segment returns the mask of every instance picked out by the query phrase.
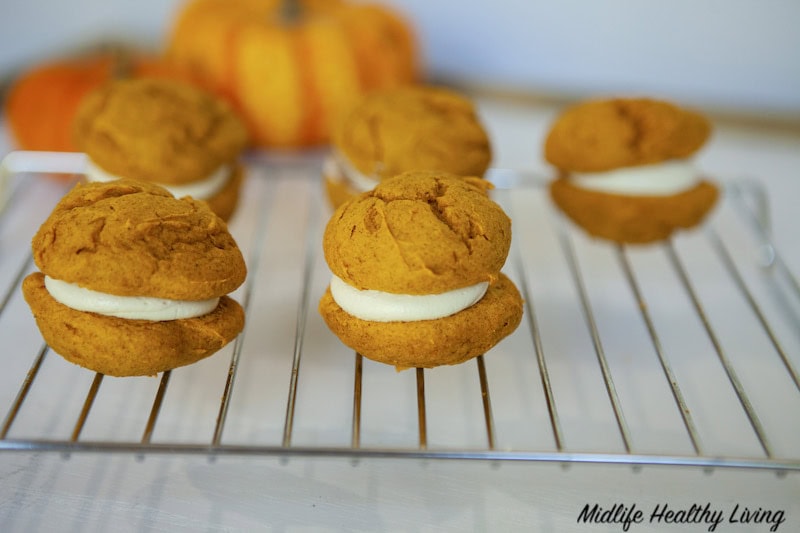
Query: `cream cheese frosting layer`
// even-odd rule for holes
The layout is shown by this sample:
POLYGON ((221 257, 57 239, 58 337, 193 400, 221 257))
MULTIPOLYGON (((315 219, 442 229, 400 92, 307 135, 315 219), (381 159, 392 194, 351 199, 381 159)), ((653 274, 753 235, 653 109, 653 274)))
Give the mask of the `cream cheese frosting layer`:
POLYGON ((369 191, 379 184, 379 180, 364 174, 347 161, 346 157, 337 151, 335 151, 324 161, 324 173, 332 179, 339 182, 344 181, 348 183, 351 187, 359 192, 364 192, 369 191))
POLYGON ((570 182, 575 185, 584 189, 621 195, 642 196, 671 196, 691 189, 698 184, 698 173, 696 169, 690 162, 683 160, 676 160, 661 163, 632 167, 626 167, 604 172, 586 173, 570 173, 570 182))
MULTIPOLYGON (((204 200, 211 198, 223 189, 230 177, 232 170, 231 165, 223 165, 213 172, 206 178, 184 185, 178 185, 157 183, 166 189, 177 198, 181 198, 189 196, 195 199, 204 200)), ((101 168, 89 158, 87 158, 85 172, 87 180, 91 182, 108 182, 122 178, 107 172, 101 168)))
POLYGON ((360 290, 348 284, 336 275, 332 275, 330 286, 331 294, 334 300, 345 312, 362 320, 381 322, 430 320, 447 317, 463 310, 477 303, 484 296, 489 284, 485 282, 439 294, 419 295, 396 294, 373 290, 360 290))
POLYGON ((219 298, 215 298, 201 301, 183 301, 149 297, 112 295, 87 289, 77 285, 45 276, 45 286, 51 296, 60 303, 78 311, 89 312, 126 319, 158 321, 166 321, 191 318, 205 315, 213 311, 218 306, 219 298))

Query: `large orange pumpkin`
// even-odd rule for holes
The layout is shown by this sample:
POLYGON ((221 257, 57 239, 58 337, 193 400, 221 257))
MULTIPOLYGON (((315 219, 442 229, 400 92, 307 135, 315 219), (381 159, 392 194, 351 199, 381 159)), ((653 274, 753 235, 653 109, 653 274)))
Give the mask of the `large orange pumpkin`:
POLYGON ((414 82, 418 76, 418 59, 415 39, 409 24, 387 8, 373 4, 356 4, 341 0, 190 0, 179 15, 169 39, 167 56, 181 66, 204 78, 230 99, 249 125, 255 144, 265 147, 301 147, 328 141, 330 128, 337 114, 364 92, 414 82))
POLYGON ((56 60, 35 66, 21 74, 12 84, 4 105, 4 109, 12 137, 18 149, 54 151, 76 151, 72 138, 72 123, 82 98, 90 91, 113 77, 165 77, 189 80, 189 76, 163 60, 145 55, 121 51, 94 52, 84 56, 56 60))

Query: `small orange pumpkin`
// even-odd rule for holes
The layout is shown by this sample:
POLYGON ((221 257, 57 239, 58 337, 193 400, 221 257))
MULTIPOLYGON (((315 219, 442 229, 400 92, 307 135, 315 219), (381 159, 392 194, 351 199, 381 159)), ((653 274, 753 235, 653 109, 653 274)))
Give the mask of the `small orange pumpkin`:
POLYGON ((21 74, 13 83, 6 98, 4 108, 11 135, 17 148, 27 150, 62 151, 76 151, 72 138, 72 123, 80 102, 87 93, 113 77, 168 77, 191 81, 189 76, 163 60, 152 57, 122 52, 109 51, 93 53, 85 56, 56 60, 35 66, 21 74))
POLYGON ((416 42, 409 24, 395 13, 379 5, 350 3, 344 0, 190 0, 180 14, 170 36, 167 54, 169 58, 207 81, 229 99, 248 123, 255 144, 264 147, 303 147, 327 142, 331 124, 339 113, 365 92, 415 82, 418 77, 418 62, 416 42))

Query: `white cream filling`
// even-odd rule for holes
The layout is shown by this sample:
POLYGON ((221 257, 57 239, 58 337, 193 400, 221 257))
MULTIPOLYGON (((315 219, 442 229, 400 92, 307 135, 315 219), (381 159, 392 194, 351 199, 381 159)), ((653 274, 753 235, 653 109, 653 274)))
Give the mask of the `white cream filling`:
POLYGON ((488 282, 483 282, 470 286, 438 294, 418 295, 396 294, 373 290, 360 290, 348 284, 336 275, 332 275, 330 288, 333 299, 345 312, 360 319, 379 322, 432 320, 449 316, 459 312, 477 303, 484 295, 488 287, 488 282))
POLYGON ((191 318, 201 316, 212 312, 218 305, 219 297, 201 301, 184 301, 150 297, 130 296, 116 296, 83 288, 77 285, 45 276, 45 286, 52 297, 57 301, 75 310, 89 312, 126 319, 158 321, 167 321, 191 318))
MULTIPOLYGON (((166 189, 177 198, 181 198, 187 196, 197 199, 206 200, 212 197, 224 188, 232 172, 232 168, 228 165, 223 165, 213 172, 206 178, 184 185, 180 185, 157 183, 166 189)), ((89 158, 87 158, 85 173, 87 180, 91 182, 108 182, 120 179, 120 177, 109 173, 101 168, 89 158)))
POLYGON ((570 173, 570 183, 585 189, 615 194, 638 196, 669 196, 684 192, 696 186, 699 180, 697 170, 686 160, 676 160, 656 164, 622 168, 604 172, 586 173, 570 173))
POLYGON ((347 161, 346 157, 337 151, 334 151, 330 156, 325 159, 323 171, 330 179, 339 182, 347 182, 351 187, 359 192, 363 192, 370 191, 378 185, 380 180, 363 174, 347 161))

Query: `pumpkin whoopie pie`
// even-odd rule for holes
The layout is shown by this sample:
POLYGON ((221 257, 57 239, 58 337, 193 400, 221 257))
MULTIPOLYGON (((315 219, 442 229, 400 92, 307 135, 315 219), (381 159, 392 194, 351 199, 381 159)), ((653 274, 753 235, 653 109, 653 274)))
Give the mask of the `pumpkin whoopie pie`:
POLYGON ((452 90, 434 86, 415 85, 369 93, 358 101, 334 126, 332 136, 332 154, 325 163, 323 174, 329 199, 334 208, 353 196, 371 189, 382 180, 411 170, 434 170, 465 176, 484 176, 492 157, 489 137, 478 116, 474 105, 468 98, 452 90))
POLYGON ((511 238, 511 222, 501 208, 487 196, 488 182, 476 177, 463 177, 435 171, 415 171, 384 180, 373 190, 355 197, 338 208, 326 226, 323 238, 324 255, 332 273, 332 282, 319 303, 319 311, 330 329, 348 346, 368 358, 402 368, 457 364, 484 353, 513 331, 519 324, 522 314, 522 299, 516 287, 500 270, 506 260, 511 238))
POLYGON ((238 158, 249 142, 245 125, 227 104, 217 97, 184 82, 169 79, 139 78, 110 81, 86 96, 79 107, 74 124, 75 145, 88 156, 87 181, 107 181, 119 178, 128 178, 155 183, 166 188, 176 197, 188 196, 208 202, 214 212, 227 221, 236 209, 244 172, 238 158))
POLYGON ((716 186, 702 176, 689 159, 700 149, 710 135, 711 127, 705 117, 667 102, 645 98, 617 99, 585 101, 568 108, 556 119, 546 139, 544 149, 545 159, 559 171, 559 177, 550 183, 550 193, 554 202, 567 216, 591 235, 620 243, 642 244, 663 240, 679 228, 690 228, 700 223, 716 203, 719 194, 716 186))
POLYGON ((246 268, 241 252, 222 219, 212 212, 206 203, 189 198, 176 199, 165 189, 153 184, 124 179, 105 183, 79 184, 63 197, 32 239, 33 258, 39 270, 24 279, 22 290, 43 336, 52 349, 71 362, 100 373, 115 376, 149 375, 198 361, 214 353, 237 336, 245 324, 242 306, 227 296, 245 280, 246 268))

